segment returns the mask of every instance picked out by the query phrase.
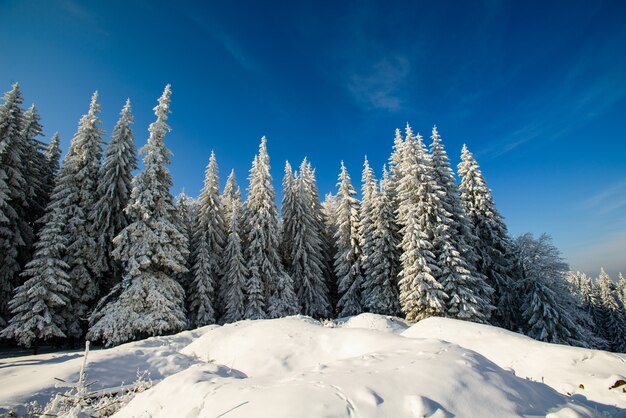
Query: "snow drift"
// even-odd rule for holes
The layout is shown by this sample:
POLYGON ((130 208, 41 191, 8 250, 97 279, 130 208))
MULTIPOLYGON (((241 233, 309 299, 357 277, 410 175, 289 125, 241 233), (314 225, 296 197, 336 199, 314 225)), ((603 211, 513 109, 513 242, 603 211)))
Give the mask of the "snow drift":
MULTIPOLYGON (((139 369, 150 369, 153 379, 163 379, 149 390, 139 394, 115 416, 121 417, 357 417, 452 417, 505 417, 522 416, 593 417, 603 413, 617 416, 626 405, 626 395, 608 389, 610 379, 626 375, 626 365, 622 357, 603 352, 541 343, 489 326, 437 318, 428 319, 410 327, 400 319, 370 314, 364 314, 325 325, 306 317, 293 317, 271 320, 243 321, 220 327, 209 327, 168 337, 160 337, 95 352, 87 368, 88 380, 98 380, 107 385, 118 384, 139 369), (569 392, 583 382, 586 389, 569 392)), ((44 356, 2 360, 0 370, 0 405, 5 407, 50 395, 54 392, 52 377, 71 377, 81 359, 61 360, 44 356), (25 380, 29 380, 16 391, 12 385, 25 380)))

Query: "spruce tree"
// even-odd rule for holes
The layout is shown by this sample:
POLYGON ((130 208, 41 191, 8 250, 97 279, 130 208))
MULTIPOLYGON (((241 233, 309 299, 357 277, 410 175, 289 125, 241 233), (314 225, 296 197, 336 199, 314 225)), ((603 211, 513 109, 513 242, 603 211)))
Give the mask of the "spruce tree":
POLYGON ((458 166, 458 171, 461 181, 459 188, 461 199, 472 228, 472 232, 478 238, 475 248, 478 255, 476 269, 487 278, 487 283, 494 291, 492 298, 493 304, 496 308, 492 315, 493 323, 513 330, 516 326, 516 304, 515 296, 511 291, 514 285, 512 260, 514 256, 507 228, 502 217, 496 208, 490 190, 487 186, 478 164, 464 144, 462 152, 461 162, 458 166))
MULTIPOLYGON (((237 183, 234 170, 231 170, 226 182, 224 189, 221 196, 222 209, 225 231, 228 239, 230 234, 231 218, 235 206, 239 206, 239 218, 237 228, 237 236, 239 240, 240 251, 244 251, 243 231, 242 228, 243 211, 242 198, 240 188, 237 183)), ((218 312, 224 317, 226 309, 226 294, 229 290, 224 277, 220 283, 218 283, 217 294, 218 295, 216 304, 218 312)), ((222 269, 226 268, 223 264, 222 269)), ((225 245, 229 245, 227 241, 225 245)))
POLYGON ((283 208, 283 242, 287 271, 293 280, 302 314, 318 318, 330 316, 330 307, 324 275, 324 251, 319 219, 315 212, 316 207, 315 203, 316 195, 311 186, 315 180, 310 178, 312 171, 307 167, 308 163, 305 159, 300 166, 300 173, 292 178, 291 167, 287 164, 285 174, 283 208))
POLYGON ((615 285, 609 275, 602 268, 600 274, 596 281, 594 303, 594 319, 597 325, 600 329, 603 337, 608 341, 611 351, 618 352, 626 352, 626 322, 624 315, 623 307, 619 301, 616 292, 615 285))
POLYGON ((34 354, 37 354, 39 342, 55 337, 66 337, 65 331, 65 320, 62 315, 62 311, 69 303, 69 297, 71 289, 67 272, 69 268, 62 259, 66 250, 62 233, 62 225, 57 222, 60 216, 55 216, 54 212, 64 210, 53 200, 47 207, 47 212, 51 220, 39 232, 34 259, 28 263, 22 275, 27 281, 17 288, 14 296, 9 303, 13 315, 8 326, 0 335, 5 338, 13 338, 21 345, 28 347, 34 344, 34 354))
POLYGON ((128 341, 182 330, 186 325, 183 289, 172 276, 185 271, 188 244, 186 236, 179 230, 176 220, 176 209, 169 191, 172 185, 171 175, 166 165, 170 163, 171 152, 165 147, 164 138, 169 129, 166 122, 170 108, 171 89, 168 84, 154 109, 157 120, 150 125, 148 143, 139 151, 144 155, 142 171, 133 178, 131 197, 126 210, 131 222, 114 240, 113 256, 122 262, 125 270, 122 285, 123 290, 117 299, 104 307, 99 319, 92 324, 88 337, 95 340, 102 340, 108 345, 115 345, 128 341))
POLYGON ((270 174, 270 163, 265 136, 263 137, 259 149, 259 153, 255 157, 250 172, 247 205, 245 215, 245 227, 247 239, 246 256, 248 263, 249 273, 247 283, 247 296, 245 318, 254 319, 264 318, 266 314, 272 317, 277 317, 298 313, 297 302, 293 288, 293 282, 284 270, 278 249, 279 243, 278 215, 275 203, 275 192, 272 185, 272 178, 270 174))
POLYGON ((52 137, 50 142, 46 150, 45 159, 46 157, 46 167, 44 177, 45 188, 48 196, 46 200, 46 206, 50 199, 56 181, 56 177, 60 168, 60 156, 61 158, 60 139, 58 133, 55 133, 52 137))
POLYGON ((240 198, 233 198, 230 202, 228 234, 224 255, 222 259, 223 265, 222 269, 223 275, 221 290, 222 290, 223 306, 223 314, 220 323, 230 323, 244 319, 245 307, 246 280, 248 273, 244 256, 244 251, 242 247, 241 232, 242 214, 243 206, 240 198))
POLYGON ((401 166, 402 176, 398 188, 399 207, 397 213, 398 221, 402 228, 402 239, 401 246, 403 253, 400 259, 402 266, 399 283, 401 308, 409 321, 416 321, 431 316, 441 316, 445 314, 447 297, 442 285, 436 280, 441 274, 435 253, 435 240, 438 224, 438 215, 442 212, 440 198, 441 190, 433 178, 432 169, 421 136, 414 136, 408 125, 401 166))
POLYGON ((337 251, 335 236, 337 232, 337 223, 336 223, 338 207, 337 197, 331 193, 326 194, 324 202, 320 204, 323 217, 323 226, 325 241, 325 263, 327 267, 326 279, 326 283, 329 293, 329 301, 331 309, 333 315, 339 299, 337 290, 338 284, 334 269, 334 262, 337 251))
POLYGON ((473 234, 462 204, 448 157, 436 127, 432 127, 432 143, 430 149, 433 173, 433 177, 441 191, 439 200, 441 205, 437 215, 439 224, 435 232, 435 252, 440 273, 437 279, 442 285, 448 296, 446 304, 446 315, 453 318, 483 323, 487 322, 493 308, 489 301, 493 290, 486 284, 486 277, 478 272, 475 267, 478 258, 474 250, 476 238, 473 234))
POLYGON ((94 217, 93 221, 94 235, 97 240, 97 252, 95 270, 99 276, 101 292, 107 292, 116 284, 120 282, 123 273, 121 264, 113 259, 111 255, 113 248, 112 239, 129 224, 128 217, 124 210, 128 204, 132 185, 132 171, 137 168, 136 149, 131 125, 134 121, 131 111, 130 100, 127 100, 120 114, 120 118, 113 129, 111 140, 106 147, 103 164, 100 171, 97 189, 98 200, 95 204, 93 212, 94 217))
MULTIPOLYGON (((29 225, 31 237, 39 229, 35 222, 43 216, 49 197, 49 190, 46 183, 47 167, 47 159, 44 153, 46 149, 46 145, 37 138, 42 135, 42 126, 40 122, 41 119, 34 104, 29 109, 24 112, 23 119, 22 134, 25 150, 23 164, 24 175, 28 186, 27 193, 27 203, 28 209, 26 213, 26 220, 29 225)), ((32 242, 27 243, 24 259, 30 261, 30 253, 32 242)))
POLYGON ((63 234, 67 249, 63 260, 69 267, 69 280, 72 287, 70 302, 66 307, 65 314, 68 337, 80 337, 84 334, 85 320, 99 292, 95 269, 97 236, 93 224, 99 174, 103 131, 100 127, 98 95, 96 91, 92 97, 88 113, 80 119, 77 131, 72 140, 69 151, 57 180, 61 195, 59 204, 64 207, 63 234))
POLYGON ((188 270, 175 276, 185 291, 185 294, 188 295, 190 290, 193 274, 192 267, 193 259, 192 255, 194 251, 193 246, 193 237, 197 220, 197 202, 192 198, 186 195, 183 190, 176 198, 176 203, 177 217, 179 224, 179 229, 187 238, 189 245, 189 254, 186 260, 185 266, 188 270))
MULTIPOLYGON (((599 328, 596 324, 594 318, 594 288, 592 280, 586 274, 579 272, 571 272, 567 277, 568 287, 576 308, 574 317, 572 318, 581 328, 585 330, 584 346, 597 349, 606 350, 610 348, 608 343, 601 335, 599 328)), ((572 308, 569 312, 573 312, 572 308)))
MULTIPOLYGON (((231 222, 230 216, 233 210, 232 206, 238 204, 241 200, 241 193, 240 188, 237 183, 234 170, 231 170, 226 182, 223 192, 221 196, 222 208, 224 219, 224 224, 227 229, 231 222)), ((240 216, 242 215, 240 212, 240 216)))
POLYGON ((337 306, 340 318, 363 313, 362 296, 363 276, 361 262, 362 249, 360 238, 359 202, 355 197, 356 193, 347 170, 342 161, 338 184, 339 189, 337 196, 338 201, 337 212, 337 230, 335 236, 335 240, 337 251, 334 264, 335 274, 337 278, 339 299, 337 306))
MULTIPOLYGON (((281 204, 282 221, 280 225, 281 232, 280 237, 280 252, 283 263, 287 270, 290 271, 292 265, 292 261, 294 238, 299 227, 296 215, 297 207, 297 187, 295 187, 297 181, 294 175, 292 167, 290 163, 286 161, 284 170, 284 174, 282 183, 283 193, 281 204)), ((298 283, 294 277, 294 285, 297 289, 298 283)))
POLYGON ((372 208, 371 237, 370 255, 364 261, 363 266, 365 274, 365 279, 363 293, 363 305, 370 312, 388 315, 399 315, 401 311, 399 303, 398 282, 398 276, 400 269, 400 253, 398 248, 400 243, 397 239, 398 233, 395 217, 393 197, 389 183, 390 179, 385 167, 382 180, 380 183, 379 190, 374 197, 372 208))
POLYGON ((310 203, 316 231, 320 239, 322 252, 322 268, 327 299, 329 304, 329 310, 328 315, 332 315, 333 309, 332 295, 336 286, 336 279, 334 273, 334 236, 328 233, 327 227, 328 220, 320 198, 315 171, 312 167, 310 162, 305 158, 301 164, 300 169, 300 178, 303 183, 304 188, 310 196, 310 203))
POLYGON ((9 92, 5 93, 3 97, 4 102, 0 107, 0 325, 4 324, 9 314, 7 304, 11 297, 14 289, 19 283, 18 275, 20 270, 20 254, 31 240, 32 232, 26 217, 28 191, 27 179, 24 172, 27 148, 24 143, 22 134, 23 114, 21 107, 23 100, 19 86, 16 82, 9 92))
POLYGON ((363 266, 364 282, 367 282, 368 278, 366 266, 368 258, 375 255, 372 250, 374 243, 372 222, 374 215, 374 201, 378 193, 378 188, 374 173, 369 164, 366 156, 365 159, 362 174, 361 199, 360 210, 359 237, 362 249, 361 260, 361 265, 363 266))
POLYGON ((204 186, 198 200, 198 216, 193 241, 194 252, 193 256, 192 281, 188 297, 190 310, 189 314, 192 326, 197 327, 215 323, 216 319, 216 291, 220 278, 220 265, 225 242, 225 232, 220 198, 218 168, 215 155, 212 151, 205 175, 204 186))

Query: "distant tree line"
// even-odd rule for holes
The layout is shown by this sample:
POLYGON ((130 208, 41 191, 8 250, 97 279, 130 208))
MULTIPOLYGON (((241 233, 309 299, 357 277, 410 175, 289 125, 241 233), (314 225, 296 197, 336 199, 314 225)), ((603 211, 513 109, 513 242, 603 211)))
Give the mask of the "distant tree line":
POLYGON ((281 215, 278 211, 265 136, 250 170, 245 202, 232 171, 221 193, 216 155, 210 155, 202 191, 196 200, 181 193, 175 203, 171 193, 170 152, 165 146, 171 91, 168 84, 154 109, 156 120, 150 125, 148 142, 138 151, 143 157, 143 169, 133 176, 138 166, 130 101, 126 102, 105 149, 98 96, 95 92, 61 163, 58 134, 47 145, 39 140, 43 131, 35 106, 23 110, 21 90, 16 83, 0 105, 0 322, 1 336, 36 349, 41 341, 72 342, 87 338, 110 345, 210 324, 302 314, 318 318, 355 315, 364 312, 403 316, 411 322, 435 315, 489 324, 524 333, 539 340, 626 352, 625 280, 622 276, 615 284, 603 271, 595 283, 580 273, 572 274, 547 235, 511 238, 473 154, 463 146, 457 181, 437 128, 433 128, 429 147, 407 124, 405 131, 396 130, 391 156, 378 180, 366 158, 361 177, 361 201, 342 162, 337 192, 320 200, 315 170, 306 158, 295 170, 287 161, 285 166, 281 215))

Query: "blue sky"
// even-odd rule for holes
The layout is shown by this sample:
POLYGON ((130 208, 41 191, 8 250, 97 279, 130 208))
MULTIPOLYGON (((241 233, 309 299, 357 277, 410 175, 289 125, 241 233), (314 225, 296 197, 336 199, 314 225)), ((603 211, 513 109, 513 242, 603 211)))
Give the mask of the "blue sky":
POLYGON ((409 123, 425 136, 436 123, 455 165, 465 142, 477 157, 512 234, 549 232, 573 268, 594 273, 602 266, 612 273, 626 270, 626 2, 580 1, 311 1, 158 2, 154 1, 0 0, 0 91, 19 81, 28 104, 37 103, 47 137, 59 130, 65 151, 94 90, 99 90, 105 131, 110 132, 127 97, 131 98, 136 119, 135 131, 138 147, 145 143, 154 105, 166 83, 173 84, 171 132, 166 141, 175 154, 171 168, 175 184, 173 192, 198 193, 210 151, 215 149, 223 181, 232 167, 245 188, 248 170, 261 136, 267 134, 275 184, 279 186, 285 159, 297 165, 306 155, 316 167, 321 193, 334 191, 340 160, 344 160, 354 180, 359 180, 364 154, 379 172, 391 149, 394 129, 409 123))

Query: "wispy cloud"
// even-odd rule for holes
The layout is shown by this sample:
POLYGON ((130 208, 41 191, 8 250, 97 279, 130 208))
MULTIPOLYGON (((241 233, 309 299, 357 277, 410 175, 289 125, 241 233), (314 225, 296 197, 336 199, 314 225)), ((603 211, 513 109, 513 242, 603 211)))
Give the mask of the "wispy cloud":
POLYGON ((58 3, 65 13, 70 17, 94 31, 102 35, 108 36, 109 32, 105 29, 99 20, 97 15, 90 10, 85 5, 73 0, 62 0, 58 3))
POLYGON ((236 62, 244 69, 251 72, 257 72, 260 68, 259 64, 252 58, 252 54, 236 39, 216 19, 212 19, 205 15, 194 13, 193 8, 188 8, 181 11, 182 15, 194 24, 201 30, 216 41, 231 57, 236 62))
POLYGON ((582 205, 583 209, 592 209, 597 210, 599 214, 606 215, 614 212, 626 207, 626 184, 626 180, 623 180, 605 189, 584 201, 582 205))
POLYGON ((256 72, 258 69, 258 65, 252 60, 250 56, 244 48, 230 36, 224 32, 219 32, 214 35, 224 49, 231 55, 231 57, 245 69, 251 72, 256 72))
POLYGON ((389 111, 396 111, 402 108, 404 103, 401 91, 410 73, 411 66, 409 61, 406 57, 400 56, 395 56, 391 57, 386 57, 349 75, 348 80, 348 89, 358 103, 367 108, 378 109, 389 111))
POLYGON ((511 120, 501 120, 496 129, 502 131, 508 126, 523 126, 505 135, 497 142, 477 153, 490 158, 495 158, 507 153, 528 142, 537 140, 548 141, 558 140, 592 121, 626 97, 626 56, 617 54, 621 47, 626 30, 620 30, 610 41, 598 46, 596 42, 591 42, 581 47, 576 59, 565 70, 562 76, 539 88, 525 99, 519 100, 511 115, 523 115, 523 119, 511 120))

